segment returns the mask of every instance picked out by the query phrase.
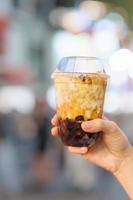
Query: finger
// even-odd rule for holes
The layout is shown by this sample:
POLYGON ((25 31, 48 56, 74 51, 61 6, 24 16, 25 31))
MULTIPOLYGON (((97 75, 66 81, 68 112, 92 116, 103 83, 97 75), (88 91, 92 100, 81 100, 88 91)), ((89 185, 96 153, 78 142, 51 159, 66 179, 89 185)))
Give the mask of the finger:
POLYGON ((83 130, 87 132, 93 133, 97 132, 101 132, 108 133, 108 134, 114 132, 117 128, 117 126, 114 122, 106 120, 100 119, 96 119, 88 121, 82 123, 82 125, 81 125, 83 130))
POLYGON ((68 148, 70 152, 78 154, 86 154, 88 151, 88 147, 80 147, 82 148, 78 147, 73 147, 69 146, 68 148))
POLYGON ((51 121, 52 125, 56 126, 60 123, 59 122, 57 115, 55 114, 51 121))
POLYGON ((54 136, 58 136, 59 134, 59 128, 57 127, 53 127, 51 130, 51 134, 54 136))

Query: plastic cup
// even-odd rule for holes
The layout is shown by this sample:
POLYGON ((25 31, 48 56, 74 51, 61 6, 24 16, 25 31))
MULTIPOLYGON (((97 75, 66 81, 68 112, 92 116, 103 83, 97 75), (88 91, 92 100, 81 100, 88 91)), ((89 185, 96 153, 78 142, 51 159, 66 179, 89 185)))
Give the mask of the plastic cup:
POLYGON ((56 70, 52 75, 55 85, 56 100, 57 110, 57 114, 59 121, 59 135, 63 143, 68 146, 74 146, 78 147, 85 146, 92 146, 100 135, 100 133, 89 133, 82 130, 81 125, 82 122, 102 117, 104 100, 105 93, 107 82, 108 77, 105 73, 100 61, 98 58, 88 57, 64 57, 60 62, 56 70))

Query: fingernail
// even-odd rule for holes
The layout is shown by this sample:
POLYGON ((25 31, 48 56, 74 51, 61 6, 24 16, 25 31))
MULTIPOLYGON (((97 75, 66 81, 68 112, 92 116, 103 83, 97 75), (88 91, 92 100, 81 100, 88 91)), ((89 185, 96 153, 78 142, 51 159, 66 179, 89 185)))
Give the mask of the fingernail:
POLYGON ((88 122, 83 122, 82 124, 83 128, 85 128, 89 129, 90 127, 90 123, 88 122))

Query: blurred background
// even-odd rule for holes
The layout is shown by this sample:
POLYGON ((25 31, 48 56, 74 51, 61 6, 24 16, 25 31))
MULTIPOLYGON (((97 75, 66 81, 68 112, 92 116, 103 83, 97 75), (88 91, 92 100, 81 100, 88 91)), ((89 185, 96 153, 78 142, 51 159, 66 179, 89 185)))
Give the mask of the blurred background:
POLYGON ((100 57, 106 66, 106 70, 111 76, 106 94, 104 110, 106 114, 110 119, 115 120, 126 133, 132 144, 133 142, 133 56, 133 0, 123 0, 119 1, 111 0, 98 1, 86 0, 82 1, 76 0, 0 0, 0 200, 8 199, 13 200, 25 199, 26 200, 34 199, 59 200, 71 199, 94 200, 98 199, 103 200, 108 199, 127 200, 128 198, 118 182, 107 172, 89 163, 79 156, 70 154, 63 146, 58 138, 52 138, 50 134, 50 120, 55 112, 55 108, 53 82, 50 77, 60 59, 64 56, 76 55, 100 57))

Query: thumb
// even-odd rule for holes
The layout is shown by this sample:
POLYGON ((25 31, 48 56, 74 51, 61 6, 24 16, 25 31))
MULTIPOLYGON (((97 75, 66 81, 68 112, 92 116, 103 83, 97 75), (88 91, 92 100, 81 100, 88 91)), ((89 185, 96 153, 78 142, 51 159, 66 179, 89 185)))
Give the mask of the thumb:
POLYGON ((111 134, 111 133, 115 132, 116 129, 117 131, 117 124, 116 126, 115 122, 110 121, 101 119, 96 119, 92 120, 83 122, 81 126, 84 131, 92 133, 90 132, 94 133, 97 132, 101 132, 101 131, 105 133, 111 134))

